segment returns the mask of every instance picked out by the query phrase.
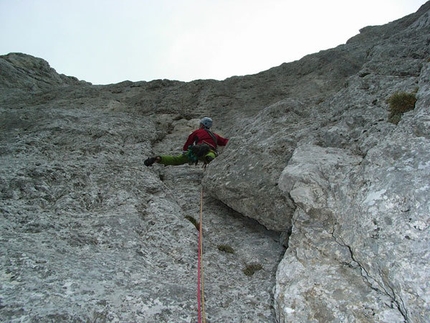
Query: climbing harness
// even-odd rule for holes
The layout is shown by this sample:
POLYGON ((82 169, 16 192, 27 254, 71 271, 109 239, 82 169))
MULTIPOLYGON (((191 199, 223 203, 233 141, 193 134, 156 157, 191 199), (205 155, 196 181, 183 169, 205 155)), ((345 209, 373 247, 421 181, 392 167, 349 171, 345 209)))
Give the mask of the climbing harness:
POLYGON ((198 251, 198 264, 197 291, 198 313, 198 323, 206 323, 204 292, 204 274, 202 258, 203 240, 203 233, 202 229, 203 225, 202 219, 203 219, 202 213, 203 207, 203 187, 201 188, 200 209, 199 228, 198 251))
POLYGON ((205 165, 207 164, 215 158, 218 154, 212 147, 205 143, 201 144, 195 145, 190 145, 187 151, 183 153, 186 154, 187 157, 189 161, 189 165, 197 165, 199 161, 202 161, 205 165))

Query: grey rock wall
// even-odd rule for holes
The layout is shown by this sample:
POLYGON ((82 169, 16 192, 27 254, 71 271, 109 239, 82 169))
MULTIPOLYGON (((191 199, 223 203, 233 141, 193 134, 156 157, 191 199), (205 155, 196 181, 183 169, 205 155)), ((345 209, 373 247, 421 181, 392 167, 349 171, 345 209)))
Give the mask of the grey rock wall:
MULTIPOLYGON (((191 322, 197 320, 197 230, 187 217, 197 219, 199 215, 202 168, 188 166, 175 168, 145 167, 143 161, 155 146, 164 151, 174 150, 198 121, 181 119, 173 108, 170 114, 154 114, 135 110, 135 106, 129 103, 147 84, 131 85, 127 83, 103 87, 83 83, 53 86, 50 91, 23 92, 27 88, 2 89, 0 128, 0 241, 0 322, 191 322)), ((214 321, 273 321, 275 317, 273 306, 273 288, 277 265, 284 251, 277 234, 270 232, 253 220, 245 218, 205 194, 204 199, 204 264, 207 318, 214 321), (222 246, 230 247, 233 253, 225 252, 222 246), (247 267, 260 269, 249 273, 247 267)), ((17 55, 38 65, 39 58, 17 55)), ((18 65, 16 75, 21 73, 18 65)))
POLYGON ((428 97, 429 47, 422 44, 428 43, 429 27, 428 3, 417 15, 406 17, 382 28, 376 27, 362 30, 362 34, 353 38, 341 50, 353 52, 358 44, 367 50, 367 57, 356 74, 344 80, 345 87, 323 102, 315 103, 292 97, 273 104, 262 110, 228 147, 236 152, 221 157, 213 163, 216 169, 210 168, 205 179, 207 187, 214 187, 213 195, 244 214, 252 217, 271 229, 290 232, 287 251, 278 269, 275 296, 277 319, 281 322, 426 322, 429 316, 428 265, 429 182, 428 97), (398 91, 416 93, 417 100, 415 110, 405 114, 397 126, 387 122, 387 97, 398 91), (267 186, 260 190, 259 182, 267 186))
POLYGON ((429 315, 429 159, 430 49, 429 2, 417 12, 383 26, 368 27, 342 45, 254 75, 219 80, 128 82, 98 86, 56 73, 45 60, 18 53, 0 56, 0 321, 14 322, 194 322, 197 317, 196 282, 197 230, 190 220, 199 216, 200 200, 203 189, 204 230, 204 258, 207 318, 213 322, 426 322, 429 315), (158 153, 179 153, 186 137, 204 114, 213 117, 215 131, 232 139, 207 169, 186 165, 178 167, 143 166, 143 159, 158 153), (397 125, 388 122, 388 97, 399 90, 417 95, 416 109, 404 114, 397 125))
POLYGON ((428 296, 429 279, 428 256, 429 237, 428 232, 428 203, 430 174, 429 163, 429 142, 420 129, 428 129, 428 118, 429 108, 422 99, 429 96, 428 77, 430 65, 423 68, 418 84, 420 88, 415 111, 405 115, 397 127, 384 134, 365 156, 355 156, 345 149, 314 146, 305 146, 297 148, 291 160, 280 176, 280 188, 291 196, 297 206, 293 219, 293 231, 286 254, 278 269, 276 298, 278 305, 279 320, 287 322, 297 321, 372 322, 427 322, 429 309, 428 296))

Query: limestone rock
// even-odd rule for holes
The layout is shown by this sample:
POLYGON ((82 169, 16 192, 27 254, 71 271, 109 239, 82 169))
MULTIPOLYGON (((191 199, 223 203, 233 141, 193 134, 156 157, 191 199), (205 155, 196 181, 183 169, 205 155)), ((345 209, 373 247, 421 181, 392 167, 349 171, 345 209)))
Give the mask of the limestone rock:
POLYGON ((429 1, 415 13, 382 26, 365 27, 347 43, 253 75, 232 77, 221 82, 215 80, 130 82, 97 86, 55 72, 45 60, 17 53, 0 56, 0 320, 8 322, 193 322, 197 319, 196 281, 197 231, 195 225, 203 198, 204 266, 207 318, 213 322, 424 322, 430 315, 429 261, 430 91, 430 51, 428 45, 430 6, 429 1), (207 169, 186 165, 177 167, 143 166, 143 159, 159 153, 180 153, 185 138, 203 115, 214 118, 214 130, 231 140, 207 169), (416 108, 404 114, 397 125, 388 122, 388 97, 396 92, 416 93, 416 108))
MULTIPOLYGON (((126 83, 102 87, 83 84, 64 87, 53 86, 50 91, 34 91, 31 95, 20 93, 20 88, 5 91, 1 98, 0 139, 0 321, 97 322, 192 322, 197 320, 197 231, 190 219, 199 217, 202 168, 188 166, 173 168, 145 167, 142 162, 157 149, 168 151, 173 150, 197 121, 180 117, 175 110, 154 115, 135 111, 129 100, 149 84, 137 85, 126 83)), ((204 222, 204 272, 207 319, 212 321, 251 322, 269 322, 274 320, 273 291, 276 269, 285 248, 279 243, 279 234, 269 231, 253 220, 246 218, 205 194, 203 198, 204 222), (224 252, 222 246, 231 248, 233 253, 224 252), (259 268, 250 272, 247 268, 259 268)), ((24 89, 28 86, 24 81, 16 84, 24 89)))
MULTIPOLYGON (((429 281, 428 248, 429 244, 428 227, 428 205, 430 170, 428 166, 430 143, 428 139, 429 97, 429 63, 424 63, 415 78, 411 78, 409 61, 405 59, 396 65, 397 72, 387 69, 384 73, 401 73, 401 66, 406 68, 404 80, 378 76, 379 83, 394 92, 400 88, 412 90, 414 86, 418 88, 416 109, 404 115, 398 126, 382 125, 380 119, 370 123, 369 107, 359 112, 344 110, 335 124, 325 126, 317 137, 323 146, 335 145, 336 149, 304 146, 298 147, 280 177, 279 187, 289 194, 297 206, 293 219, 293 227, 287 252, 278 269, 276 295, 278 319, 282 322, 302 321, 307 322, 427 322, 430 308, 428 300, 429 281)), ((351 86, 341 93, 343 98, 356 97, 358 102, 367 96, 355 96, 360 90, 351 86)), ((414 23, 412 27, 420 26, 428 29, 428 23, 414 23)), ((418 20, 428 21, 428 11, 418 20)), ((381 92, 374 91, 376 101, 381 92)), ((379 71, 385 65, 379 63, 379 71)))
POLYGON ((15 89, 23 89, 35 92, 37 91, 50 90, 54 87, 72 85, 84 84, 87 82, 81 82, 76 78, 63 75, 57 74, 55 70, 49 66, 49 63, 42 59, 36 59, 32 56, 20 53, 11 53, 0 58, 0 88, 15 89))

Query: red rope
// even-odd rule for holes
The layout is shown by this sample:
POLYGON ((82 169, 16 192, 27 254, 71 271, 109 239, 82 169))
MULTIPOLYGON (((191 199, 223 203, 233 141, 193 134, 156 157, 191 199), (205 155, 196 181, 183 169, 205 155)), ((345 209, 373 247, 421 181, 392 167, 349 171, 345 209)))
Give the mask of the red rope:
POLYGON ((201 189, 200 210, 199 228, 198 251, 198 274, 197 285, 198 319, 198 323, 206 323, 205 316, 204 293, 203 267, 202 262, 202 257, 203 233, 202 229, 203 225, 202 218, 203 193, 203 188, 201 189))
POLYGON ((200 235, 201 227, 201 221, 199 224, 200 228, 199 229, 198 250, 198 271, 197 276, 198 274, 197 281, 197 294, 198 312, 198 323, 200 323, 202 322, 201 303, 201 233, 200 235))

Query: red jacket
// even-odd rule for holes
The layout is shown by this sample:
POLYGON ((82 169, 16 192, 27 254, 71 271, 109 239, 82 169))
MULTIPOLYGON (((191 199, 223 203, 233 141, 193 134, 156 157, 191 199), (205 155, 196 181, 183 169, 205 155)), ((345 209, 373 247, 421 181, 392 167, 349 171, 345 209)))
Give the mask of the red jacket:
POLYGON ((203 128, 199 128, 190 134, 188 138, 183 147, 183 151, 187 151, 189 146, 191 145, 205 143, 215 149, 219 146, 226 146, 227 144, 229 139, 224 138, 217 134, 213 132, 212 133, 217 141, 218 142, 214 142, 213 138, 211 136, 208 131, 203 128))

